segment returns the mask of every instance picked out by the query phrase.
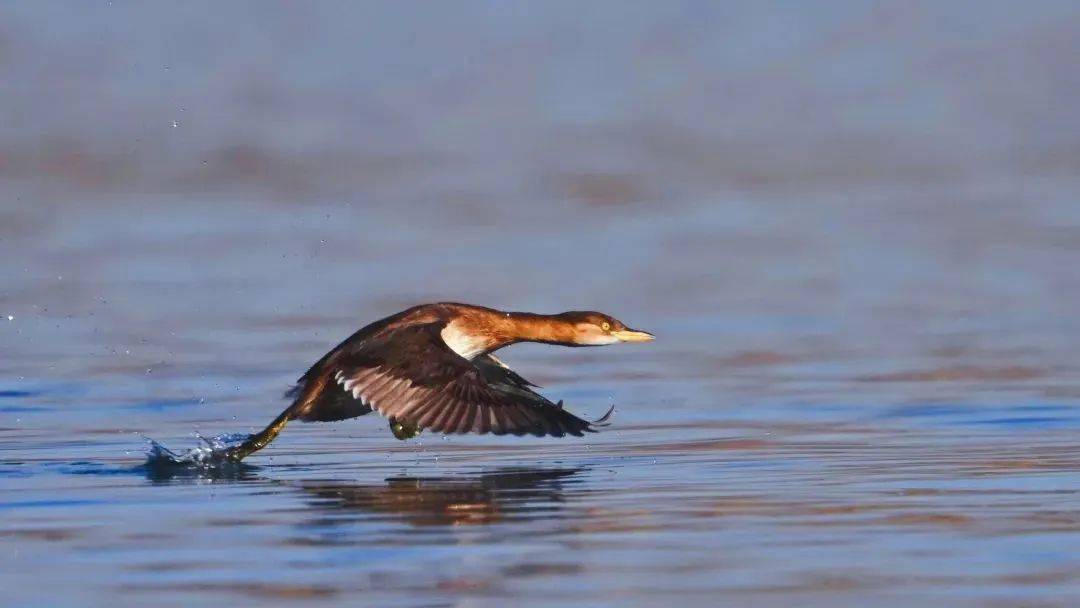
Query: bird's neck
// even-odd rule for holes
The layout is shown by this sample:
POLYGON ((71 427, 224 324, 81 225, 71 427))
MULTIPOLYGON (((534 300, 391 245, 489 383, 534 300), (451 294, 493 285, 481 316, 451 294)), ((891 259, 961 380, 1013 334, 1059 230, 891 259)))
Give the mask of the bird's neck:
POLYGON ((517 342, 539 342, 557 344, 573 344, 574 328, 572 324, 559 318, 555 315, 544 315, 529 313, 506 313, 494 311, 479 311, 458 315, 447 323, 441 334, 444 342, 453 350, 468 360, 480 355, 517 342))
POLYGON ((556 315, 547 315, 528 313, 508 313, 505 318, 508 326, 506 334, 514 342, 521 342, 525 341, 558 344, 572 344, 575 333, 574 325, 560 318, 556 315))

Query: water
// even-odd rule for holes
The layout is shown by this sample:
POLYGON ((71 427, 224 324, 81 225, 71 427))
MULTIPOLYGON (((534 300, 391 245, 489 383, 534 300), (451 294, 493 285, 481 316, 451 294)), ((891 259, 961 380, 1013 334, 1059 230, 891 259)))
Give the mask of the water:
POLYGON ((194 603, 417 606, 461 605, 1072 606, 1080 604, 1080 298, 1075 57, 1077 17, 1069 3, 1040 3, 1020 15, 1006 5, 909 3, 875 11, 856 4, 784 9, 744 7, 572 11, 567 7, 515 9, 476 5, 417 24, 393 8, 300 16, 275 8, 253 24, 232 7, 211 23, 186 11, 103 5, 73 19, 40 4, 0 10, 4 108, 0 187, 0 585, 8 605, 190 605, 194 603), (416 303, 444 299, 539 312, 595 308, 658 336, 654 343, 582 349, 517 344, 498 355, 575 414, 594 419, 615 405, 611 426, 582 440, 425 435, 400 443, 376 414, 332 424, 291 424, 278 440, 239 465, 208 467, 148 465, 146 436, 177 452, 208 453, 199 438, 258 431, 287 405, 281 394, 317 358, 359 326, 416 303), (382 61, 361 44, 401 51, 394 66, 382 61), (58 75, 44 77, 35 57, 46 57, 58 75), (297 18, 314 34, 294 39, 297 18))
POLYGON ((200 446, 178 452, 170 449, 158 442, 147 438, 149 444, 145 466, 149 468, 162 468, 166 469, 180 467, 198 472, 202 469, 212 469, 230 465, 229 452, 241 446, 252 435, 244 433, 227 433, 208 438, 199 435, 200 446))

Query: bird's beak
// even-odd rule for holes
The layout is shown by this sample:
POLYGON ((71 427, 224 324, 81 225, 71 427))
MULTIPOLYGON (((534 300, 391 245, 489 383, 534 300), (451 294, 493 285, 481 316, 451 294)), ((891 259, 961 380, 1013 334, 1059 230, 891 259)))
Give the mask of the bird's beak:
POLYGON ((645 342, 654 340, 654 336, 647 332, 627 329, 610 332, 612 335, 622 342, 645 342))

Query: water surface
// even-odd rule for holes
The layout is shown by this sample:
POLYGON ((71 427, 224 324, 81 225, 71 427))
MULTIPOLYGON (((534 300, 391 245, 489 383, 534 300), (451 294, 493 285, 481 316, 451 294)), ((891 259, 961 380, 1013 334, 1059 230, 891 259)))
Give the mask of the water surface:
POLYGON ((889 9, 849 2, 801 8, 764 5, 511 9, 476 4, 417 23, 402 9, 347 8, 311 14, 273 8, 254 20, 235 5, 214 14, 102 4, 73 19, 41 4, 2 9, 0 56, 6 114, 0 144, 0 588, 11 605, 156 605, 599 606, 1074 606, 1080 604, 1080 296, 1075 57, 1080 20, 1070 3, 1045 3, 1017 12, 993 3, 904 3, 889 9), (280 395, 314 360, 361 325, 419 302, 445 299, 540 312, 596 308, 659 336, 655 343, 591 349, 514 345, 499 356, 577 414, 593 418, 616 405, 612 427, 594 436, 556 440, 425 435, 399 443, 376 415, 332 424, 297 424, 243 465, 206 473, 144 466, 145 435, 182 450, 202 436, 259 429, 286 406, 280 395))

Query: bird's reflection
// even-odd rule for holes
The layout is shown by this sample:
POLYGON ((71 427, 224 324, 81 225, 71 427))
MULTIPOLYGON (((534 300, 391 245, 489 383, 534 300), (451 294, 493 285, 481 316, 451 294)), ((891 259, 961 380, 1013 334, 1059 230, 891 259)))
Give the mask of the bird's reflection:
POLYGON ((299 487, 310 496, 309 505, 335 519, 343 512, 392 515, 414 526, 432 526, 489 524, 511 518, 526 518, 532 515, 541 516, 557 508, 562 501, 563 486, 581 472, 581 468, 565 469, 517 469, 498 470, 470 476, 422 477, 391 477, 383 484, 361 485, 339 482, 302 482, 299 487))
POLYGON ((229 463, 211 468, 146 464, 127 471, 142 473, 154 485, 208 483, 251 482, 285 488, 297 488, 302 491, 311 510, 311 517, 306 524, 335 526, 353 519, 366 519, 374 515, 392 516, 414 526, 440 526, 493 523, 509 519, 525 519, 544 516, 560 509, 566 484, 574 482, 585 468, 503 468, 480 473, 425 477, 401 476, 386 478, 383 483, 361 484, 332 480, 295 481, 275 480, 261 475, 261 467, 239 463, 229 463))

